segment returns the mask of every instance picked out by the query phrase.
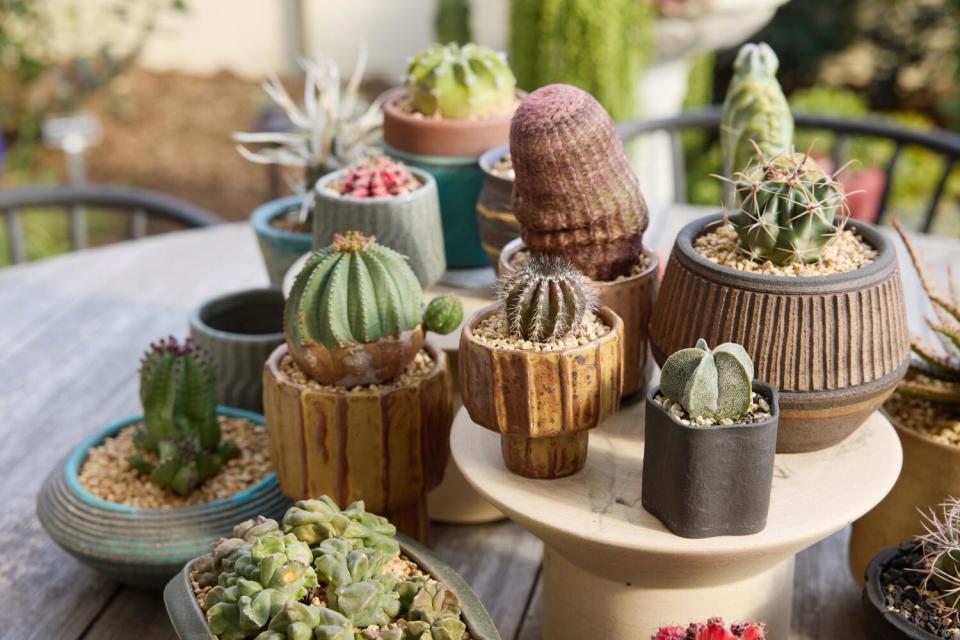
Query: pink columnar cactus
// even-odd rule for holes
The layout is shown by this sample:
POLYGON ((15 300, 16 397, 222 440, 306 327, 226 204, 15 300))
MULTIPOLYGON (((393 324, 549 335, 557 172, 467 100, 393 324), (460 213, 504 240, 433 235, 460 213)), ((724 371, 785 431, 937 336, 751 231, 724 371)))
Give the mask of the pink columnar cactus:
POLYGON ((338 190, 341 195, 359 198, 371 198, 395 196, 411 192, 419 188, 420 184, 415 177, 402 162, 395 161, 384 156, 380 156, 362 160, 356 163, 349 168, 338 190))
POLYGON ((510 146, 514 171, 513 210, 523 229, 523 240, 532 252, 564 256, 593 280, 608 281, 629 273, 642 252, 641 236, 648 223, 648 211, 636 176, 629 165, 620 139, 609 115, 591 95, 571 85, 553 84, 528 94, 517 110, 511 123, 510 146))
POLYGON ((652 636, 650 640, 765 640, 765 628, 763 624, 753 623, 737 624, 731 625, 728 630, 722 618, 717 617, 709 619, 706 623, 691 623, 687 627, 671 626, 662 627, 652 636))

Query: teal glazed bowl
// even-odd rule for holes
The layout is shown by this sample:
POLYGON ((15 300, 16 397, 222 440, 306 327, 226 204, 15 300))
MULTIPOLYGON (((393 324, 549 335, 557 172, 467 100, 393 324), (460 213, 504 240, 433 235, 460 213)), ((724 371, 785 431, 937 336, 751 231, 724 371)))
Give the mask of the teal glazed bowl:
MULTIPOLYGON (((230 497, 205 504, 175 509, 144 509, 107 501, 93 495, 79 482, 79 472, 89 450, 127 426, 143 420, 138 416, 116 422, 80 444, 48 476, 38 496, 37 515, 41 524, 56 544, 85 564, 123 583, 141 587, 160 588, 191 559, 208 552, 212 541, 231 534, 234 525, 260 514, 280 518, 291 503, 280 491, 276 475, 271 473, 256 485, 230 497)), ((218 415, 248 419, 262 427, 265 419, 260 415, 227 407, 218 407, 218 415)))
POLYGON ((270 222, 274 219, 300 207, 304 196, 295 195, 266 202, 254 210, 250 217, 264 261, 271 285, 279 286, 286 272, 297 258, 311 250, 313 241, 312 233, 299 233, 273 227, 270 222))

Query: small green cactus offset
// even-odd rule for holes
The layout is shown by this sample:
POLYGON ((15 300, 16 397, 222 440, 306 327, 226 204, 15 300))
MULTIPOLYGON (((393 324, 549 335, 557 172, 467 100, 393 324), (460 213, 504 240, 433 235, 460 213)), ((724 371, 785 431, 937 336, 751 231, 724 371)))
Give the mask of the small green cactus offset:
POLYGON ((737 232, 741 247, 755 260, 768 260, 777 265, 787 265, 795 262, 810 263, 819 262, 825 247, 837 237, 845 222, 847 211, 846 197, 842 186, 831 176, 824 172, 808 154, 790 153, 768 158, 758 151, 754 161, 743 172, 735 173, 729 182, 734 188, 735 202, 733 210, 727 212, 727 218, 737 232))
POLYGON ((545 342, 561 339, 569 333, 576 330, 596 306, 595 294, 582 275, 570 262, 562 258, 538 254, 530 257, 511 275, 501 280, 498 285, 498 297, 503 306, 509 331, 514 335, 535 342, 545 342))
POLYGON ((752 361, 743 347, 734 343, 723 343, 711 351, 705 340, 700 339, 694 348, 683 349, 670 355, 664 363, 661 373, 661 391, 667 398, 681 404, 692 418, 701 418, 737 420, 749 410, 752 402, 752 384, 754 369, 752 361))
POLYGON ((144 414, 143 426, 135 432, 134 443, 138 450, 157 460, 153 462, 143 455, 132 455, 129 461, 133 468, 180 495, 186 495, 208 478, 217 474, 224 462, 240 454, 234 442, 222 441, 217 413, 217 381, 213 364, 189 338, 182 343, 173 337, 153 343, 143 358, 140 373, 140 393, 144 414))
POLYGON ((450 119, 480 118, 511 113, 516 103, 515 90, 516 81, 504 55, 486 47, 470 43, 461 46, 455 43, 435 44, 412 58, 406 72, 406 84, 414 110, 426 116, 438 116, 450 119))
POLYGON ((753 154, 753 144, 757 145, 769 157, 786 153, 791 149, 793 142, 794 121, 788 103, 776 78, 779 62, 775 53, 766 43, 743 45, 739 51, 734 64, 734 73, 724 102, 720 128, 721 148, 726 176, 746 165, 753 154))
POLYGON ((464 311, 461 301, 453 295, 445 294, 436 297, 428 304, 423 316, 424 327, 429 331, 443 335, 450 333, 458 328, 463 321, 464 311))

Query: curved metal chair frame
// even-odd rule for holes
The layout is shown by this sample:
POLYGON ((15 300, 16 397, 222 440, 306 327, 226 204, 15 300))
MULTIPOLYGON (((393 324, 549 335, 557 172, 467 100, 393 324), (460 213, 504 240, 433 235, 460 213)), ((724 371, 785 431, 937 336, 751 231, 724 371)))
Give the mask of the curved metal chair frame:
MULTIPOLYGON (((834 166, 841 166, 848 142, 852 136, 872 137, 891 141, 894 145, 893 152, 884 169, 886 180, 879 206, 877 223, 882 223, 888 213, 887 209, 894 172, 904 147, 913 145, 927 149, 945 158, 944 167, 928 203, 921 228, 924 233, 929 232, 942 197, 950 174, 960 156, 960 135, 944 130, 920 131, 903 128, 875 118, 854 120, 827 116, 795 113, 795 124, 797 129, 830 131, 836 137, 831 154, 834 166)), ((701 129, 715 131, 719 129, 721 107, 715 106, 703 110, 684 113, 670 118, 627 121, 619 124, 618 129, 626 141, 654 132, 665 132, 670 135, 672 168, 674 180, 674 197, 676 202, 685 202, 686 173, 680 133, 686 130, 701 129)))
POLYGON ((148 220, 152 218, 172 222, 187 228, 205 227, 223 222, 217 215, 179 199, 158 193, 129 187, 100 184, 85 184, 13 188, 0 190, 0 213, 4 214, 10 262, 16 264, 26 261, 26 244, 22 220, 22 210, 35 207, 51 207, 67 209, 70 222, 70 241, 73 251, 87 248, 84 206, 126 211, 130 216, 127 238, 134 239, 146 236, 148 220))

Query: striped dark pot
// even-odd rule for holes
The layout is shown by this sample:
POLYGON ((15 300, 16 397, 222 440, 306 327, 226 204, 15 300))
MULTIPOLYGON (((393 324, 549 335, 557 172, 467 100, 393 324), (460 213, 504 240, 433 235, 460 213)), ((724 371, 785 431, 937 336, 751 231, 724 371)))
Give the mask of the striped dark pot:
POLYGON ((883 572, 902 555, 912 552, 913 543, 906 543, 897 547, 883 550, 874 557, 867 567, 861 601, 866 629, 866 637, 872 640, 936 640, 941 637, 918 627, 890 609, 887 603, 887 593, 882 583, 883 572))
POLYGON ((493 172, 493 168, 509 151, 509 145, 502 145, 485 152, 479 159, 480 167, 484 174, 484 179, 477 204, 477 223, 483 249, 489 257, 492 266, 496 269, 501 251, 506 244, 521 235, 521 228, 512 211, 512 196, 513 180, 500 176, 493 172))
MULTIPOLYGON (((397 534, 402 553, 427 573, 457 595, 462 613, 462 618, 473 640, 502 640, 495 624, 479 599, 460 575, 448 565, 441 561, 426 548, 402 534, 397 534)), ((200 609, 191 584, 190 575, 195 560, 191 560, 169 582, 164 590, 164 599, 168 615, 178 637, 182 640, 215 640, 209 629, 204 612, 200 609)))
POLYGON ((824 276, 790 277, 748 273, 712 263, 693 249, 693 241, 709 227, 720 225, 723 215, 717 214, 694 221, 680 231, 671 254, 650 325, 651 350, 660 365, 666 356, 703 338, 711 345, 734 341, 744 346, 754 361, 756 378, 779 388, 781 413, 777 446, 778 453, 806 452, 830 447, 850 435, 883 403, 906 372, 909 361, 909 336, 901 278, 894 245, 870 224, 850 220, 848 225, 878 252, 878 258, 867 266, 845 273, 824 276))
POLYGON ((269 355, 284 339, 282 328, 284 301, 281 290, 264 288, 239 291, 208 300, 192 312, 189 321, 191 338, 210 355, 216 364, 217 372, 219 400, 221 404, 262 413, 263 405, 262 369, 269 355))
MULTIPOLYGON (((210 541, 230 534, 237 523, 262 514, 279 519, 291 503, 280 491, 276 476, 272 473, 251 488, 227 498, 200 505, 174 509, 143 509, 106 501, 94 496, 80 483, 78 475, 89 450, 127 426, 143 421, 137 416, 117 422, 80 444, 47 478, 38 496, 37 515, 41 524, 56 544, 85 564, 121 582, 135 586, 160 588, 191 559, 209 551, 210 541)), ((218 414, 225 416, 246 418, 259 425, 263 424, 263 416, 236 409, 218 407, 218 414)))

